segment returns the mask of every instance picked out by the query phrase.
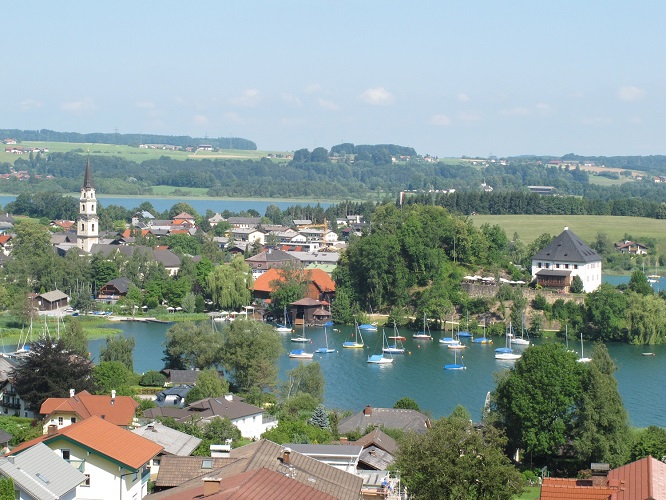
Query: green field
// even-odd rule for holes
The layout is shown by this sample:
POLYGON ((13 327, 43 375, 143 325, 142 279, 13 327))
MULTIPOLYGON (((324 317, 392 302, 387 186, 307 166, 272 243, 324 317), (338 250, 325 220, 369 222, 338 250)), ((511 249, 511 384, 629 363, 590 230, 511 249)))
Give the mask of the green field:
MULTIPOLYGON (((119 145, 91 143, 38 142, 26 141, 18 145, 25 147, 47 148, 51 152, 68 152, 77 150, 82 153, 90 152, 91 156, 115 156, 139 163, 145 160, 157 159, 163 156, 184 160, 189 158, 202 159, 206 158, 249 159, 255 160, 265 157, 271 153, 288 154, 284 152, 237 150, 224 150, 219 152, 199 151, 195 153, 182 151, 173 151, 157 149, 147 149, 124 145, 119 145)), ((18 158, 26 158, 26 156, 7 153, 3 147, 0 151, 0 162, 8 162, 13 164, 18 158)), ((273 161, 288 161, 284 159, 276 159, 273 161)))
POLYGON ((510 239, 516 232, 522 241, 530 243, 543 233, 548 233, 555 236, 561 233, 566 226, 587 243, 593 242, 599 232, 606 233, 612 241, 620 241, 627 233, 633 240, 642 237, 648 237, 657 239, 657 252, 662 255, 666 249, 666 220, 635 217, 596 216, 578 215, 570 216, 558 215, 475 215, 469 217, 477 227, 485 223, 502 227, 510 239))

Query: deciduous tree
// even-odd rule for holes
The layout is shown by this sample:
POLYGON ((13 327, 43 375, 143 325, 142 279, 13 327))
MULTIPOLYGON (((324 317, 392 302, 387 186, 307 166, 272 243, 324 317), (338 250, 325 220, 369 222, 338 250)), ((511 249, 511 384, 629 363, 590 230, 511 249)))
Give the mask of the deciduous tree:
POLYGON ((222 337, 213 331, 208 322, 183 322, 174 325, 167 332, 165 346, 165 367, 173 369, 205 369, 214 367, 222 360, 222 337))

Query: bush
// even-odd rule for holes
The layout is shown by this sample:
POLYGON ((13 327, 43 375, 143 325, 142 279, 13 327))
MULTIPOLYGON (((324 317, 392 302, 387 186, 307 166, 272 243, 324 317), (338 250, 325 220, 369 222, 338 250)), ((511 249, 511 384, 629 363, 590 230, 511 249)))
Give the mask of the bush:
POLYGON ((544 296, 540 294, 537 294, 533 300, 531 306, 532 304, 533 309, 537 310, 546 311, 550 311, 550 304, 549 304, 544 296))
POLYGON ((161 373, 154 370, 149 370, 142 376, 139 382, 139 385, 144 386, 163 387, 166 381, 166 376, 161 373))

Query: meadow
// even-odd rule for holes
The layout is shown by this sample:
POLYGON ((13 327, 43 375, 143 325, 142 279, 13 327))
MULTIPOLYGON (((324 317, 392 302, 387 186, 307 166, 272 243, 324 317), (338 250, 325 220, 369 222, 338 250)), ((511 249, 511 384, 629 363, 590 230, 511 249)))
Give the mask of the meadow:
POLYGON ((663 254, 666 250, 666 220, 636 217, 579 215, 475 215, 469 217, 477 227, 485 223, 502 227, 510 239, 517 233, 522 241, 530 243, 543 233, 548 233, 555 236, 561 233, 565 225, 588 244, 594 241, 598 233, 606 233, 611 241, 620 241, 627 235, 634 240, 644 236, 656 239, 658 253, 663 254))

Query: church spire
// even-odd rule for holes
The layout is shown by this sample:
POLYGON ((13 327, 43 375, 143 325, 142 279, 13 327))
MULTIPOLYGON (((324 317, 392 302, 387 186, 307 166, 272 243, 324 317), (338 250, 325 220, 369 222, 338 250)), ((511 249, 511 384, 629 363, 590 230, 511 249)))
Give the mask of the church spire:
POLYGON ((94 188, 91 165, 90 164, 90 160, 89 156, 88 156, 86 164, 84 177, 83 182, 83 186, 81 186, 85 189, 89 189, 94 188))

